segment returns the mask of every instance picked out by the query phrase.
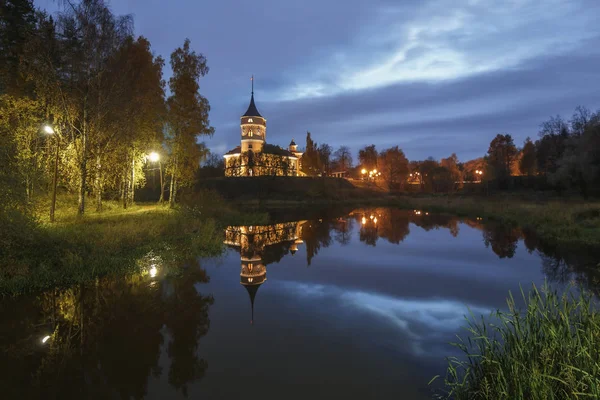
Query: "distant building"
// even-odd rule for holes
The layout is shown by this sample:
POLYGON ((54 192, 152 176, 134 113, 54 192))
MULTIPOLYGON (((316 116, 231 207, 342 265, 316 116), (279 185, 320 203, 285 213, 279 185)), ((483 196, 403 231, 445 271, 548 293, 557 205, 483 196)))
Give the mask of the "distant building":
POLYGON ((241 145, 231 150, 224 155, 225 161, 225 176, 257 176, 266 175, 297 176, 302 175, 300 160, 303 153, 298 151, 297 146, 293 139, 287 149, 274 145, 268 144, 266 140, 266 120, 258 111, 254 101, 252 85, 251 99, 248 109, 241 117, 241 145))

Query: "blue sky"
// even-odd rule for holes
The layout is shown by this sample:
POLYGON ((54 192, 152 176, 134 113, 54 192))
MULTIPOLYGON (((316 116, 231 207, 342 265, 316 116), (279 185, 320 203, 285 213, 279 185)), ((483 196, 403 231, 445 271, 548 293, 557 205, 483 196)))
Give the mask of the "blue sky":
MULTIPOLYGON (((210 1, 118 0, 110 3, 114 13, 134 15, 136 35, 145 35, 151 42, 154 51, 165 58, 188 37, 194 49, 206 55, 211 71, 201 82, 201 93, 209 99, 212 108, 210 116, 216 134, 206 142, 214 152, 223 153, 239 144, 239 118, 248 106, 251 74, 255 75, 255 96, 258 109, 267 119, 267 141, 286 146, 293 137, 303 147, 306 131, 310 131, 315 141, 333 146, 348 145, 356 152, 362 146, 374 144, 380 149, 399 144, 409 159, 440 158, 456 152, 463 161, 483 155, 495 133, 511 133, 519 146, 527 136, 536 137, 540 123, 556 113, 569 118, 577 104, 600 109, 600 23, 600 2, 596 0, 348 0, 344 1, 312 0, 297 1, 267 0, 240 1, 226 0, 210 1)), ((56 9, 57 3, 52 0, 36 0, 41 8, 56 9)))

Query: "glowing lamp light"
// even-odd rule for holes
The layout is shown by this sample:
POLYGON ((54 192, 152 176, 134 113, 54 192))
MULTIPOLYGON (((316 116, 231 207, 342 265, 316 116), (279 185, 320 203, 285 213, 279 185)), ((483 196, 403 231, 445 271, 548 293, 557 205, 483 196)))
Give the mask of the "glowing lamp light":
POLYGON ((370 219, 373 220, 374 218, 373 214, 372 216, 371 214, 370 219))
POLYGON ((42 339, 42 343, 45 344, 50 338, 50 336, 48 335, 43 338, 42 339))
POLYGON ((158 271, 156 267, 157 266, 152 266, 150 270, 149 269, 149 273, 150 277, 155 278, 158 272, 158 271))
POLYGON ((361 221, 364 226, 366 223, 366 218, 364 217, 362 217, 362 221, 361 221))
POLYGON ((159 154, 156 152, 152 152, 148 155, 148 159, 152 162, 157 162, 160 158, 159 154))
POLYGON ((363 175, 367 173, 366 169, 363 168, 361 171, 361 172, 363 175))
POLYGON ((43 128, 44 132, 48 134, 54 134, 55 132, 53 128, 49 125, 45 125, 43 128))
POLYGON ((377 221, 377 218, 375 218, 377 217, 373 218, 373 221, 376 225, 377 221))

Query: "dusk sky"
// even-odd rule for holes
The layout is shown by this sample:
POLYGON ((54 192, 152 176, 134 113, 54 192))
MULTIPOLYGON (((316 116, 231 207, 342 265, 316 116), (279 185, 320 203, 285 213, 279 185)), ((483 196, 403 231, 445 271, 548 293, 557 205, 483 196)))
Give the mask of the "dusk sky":
MULTIPOLYGON (((118 0, 110 3, 115 14, 133 14, 136 34, 150 39, 154 52, 168 60, 171 52, 189 37, 193 49, 207 56, 210 72, 200 83, 202 94, 209 99, 211 106, 210 120, 215 129, 214 137, 206 141, 211 150, 222 154, 240 143, 239 117, 247 110, 250 94, 250 75, 255 75, 255 97, 258 109, 267 119, 267 142, 284 146, 293 138, 304 148, 306 131, 310 131, 317 143, 326 142, 335 148, 348 144, 355 153, 359 148, 374 143, 379 150, 395 145, 400 146, 411 160, 446 157, 454 152, 464 161, 484 155, 495 133, 511 133, 519 147, 528 135, 535 139, 541 122, 556 114, 569 118, 578 104, 596 110, 600 105, 600 0, 395 0, 345 1, 307 0, 294 2, 281 0, 211 1, 118 0)), ((58 2, 51 0, 36 0, 39 7, 55 10, 58 2)), ((167 64, 165 79, 171 74, 167 64)))

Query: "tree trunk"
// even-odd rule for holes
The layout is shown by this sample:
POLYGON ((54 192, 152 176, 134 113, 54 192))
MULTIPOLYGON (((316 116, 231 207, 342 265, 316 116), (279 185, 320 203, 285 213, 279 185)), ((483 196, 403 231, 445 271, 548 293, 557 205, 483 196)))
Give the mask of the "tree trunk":
POLYGON ((26 181, 26 200, 27 204, 30 204, 32 199, 31 188, 29 174, 27 174, 25 179, 26 181))
POLYGON ((169 205, 171 208, 174 207, 175 201, 176 184, 174 174, 171 174, 170 191, 169 201, 169 205))
POLYGON ((82 149, 80 169, 80 183, 78 203, 78 214, 83 215, 85 211, 85 202, 87 171, 87 138, 88 134, 87 117, 87 99, 85 99, 84 102, 83 118, 82 141, 82 149))
POLYGON ((53 223, 55 219, 55 214, 57 187, 58 172, 58 168, 59 148, 60 150, 58 139, 57 137, 56 144, 56 150, 54 164, 54 171, 52 185, 52 195, 50 213, 50 222, 53 223))
POLYGON ((124 196, 124 181, 123 178, 121 184, 120 182, 120 187, 119 192, 120 190, 120 195, 119 199, 122 203, 124 196))
POLYGON ((101 167, 100 146, 98 146, 96 158, 96 176, 95 180, 96 202, 96 211, 101 213, 102 209, 102 181, 101 176, 102 172, 101 167))
POLYGON ((129 184, 128 179, 129 173, 128 168, 124 167, 123 178, 123 196, 122 194, 123 208, 127 210, 127 204, 129 196, 128 192, 128 188, 129 184))
POLYGON ((130 201, 130 203, 132 206, 134 202, 135 188, 135 157, 133 154, 132 159, 131 179, 131 191, 130 195, 131 197, 130 201))
POLYGON ((162 166, 160 161, 158 162, 160 177, 160 192, 159 203, 161 203, 161 205, 164 201, 164 184, 163 179, 162 166))

